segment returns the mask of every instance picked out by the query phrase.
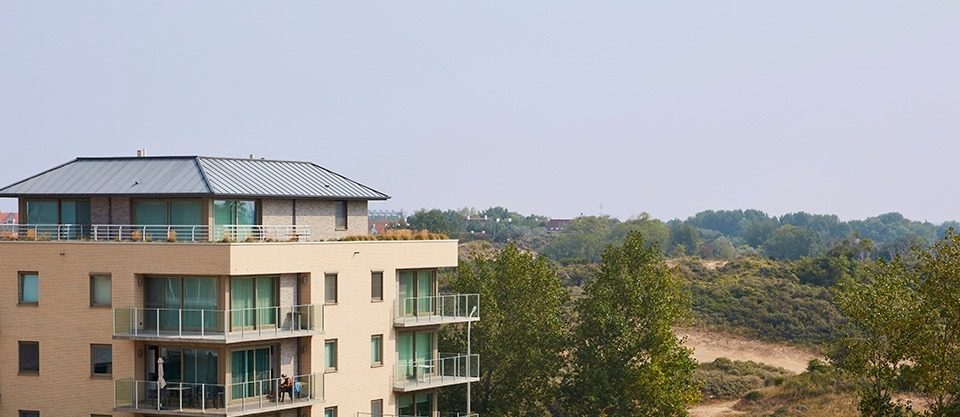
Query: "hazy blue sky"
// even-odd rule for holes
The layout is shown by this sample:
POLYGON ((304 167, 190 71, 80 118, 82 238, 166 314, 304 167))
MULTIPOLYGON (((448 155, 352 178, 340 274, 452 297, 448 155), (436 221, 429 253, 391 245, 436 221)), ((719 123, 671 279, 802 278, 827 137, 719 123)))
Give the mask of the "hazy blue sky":
MULTIPOLYGON (((617 2, 508 1, 434 2, 222 2, 20 1, 0 1, 0 184, 6 185, 79 156, 134 155, 139 147, 154 155, 255 156, 312 161, 394 196, 372 208, 408 209, 505 206, 516 211, 561 217, 602 212, 624 218, 646 211, 661 219, 683 218, 706 209, 757 208, 774 215, 798 211, 835 214, 849 220, 897 210, 910 218, 937 222, 960 218, 960 193, 956 192, 960 130, 960 2, 797 1, 617 2)), ((15 209, 14 200, 0 198, 0 210, 15 209)))

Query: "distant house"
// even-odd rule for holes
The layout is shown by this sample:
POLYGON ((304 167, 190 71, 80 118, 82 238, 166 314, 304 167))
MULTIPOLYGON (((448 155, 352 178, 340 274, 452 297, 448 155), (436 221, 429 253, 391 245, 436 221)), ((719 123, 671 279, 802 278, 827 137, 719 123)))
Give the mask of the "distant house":
POLYGON ((569 219, 550 219, 547 224, 547 231, 561 231, 573 220, 569 219))
POLYGON ((11 224, 17 224, 19 221, 19 217, 17 212, 0 212, 0 225, 11 224))
POLYGON ((368 230, 371 235, 383 235, 387 229, 392 226, 397 225, 402 223, 405 217, 403 211, 397 210, 370 210, 368 213, 368 230))

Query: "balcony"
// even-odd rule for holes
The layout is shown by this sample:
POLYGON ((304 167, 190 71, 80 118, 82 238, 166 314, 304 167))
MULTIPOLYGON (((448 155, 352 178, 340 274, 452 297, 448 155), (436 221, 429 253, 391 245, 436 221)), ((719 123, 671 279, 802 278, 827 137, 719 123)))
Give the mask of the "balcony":
POLYGON ((83 241, 106 242, 119 241, 208 243, 213 242, 277 242, 310 241, 310 228, 306 225, 113 225, 53 224, 15 224, 0 226, 0 240, 49 241, 83 241))
POLYGON ((429 389, 471 382, 479 382, 479 358, 477 354, 466 355, 458 354, 440 353, 440 358, 423 361, 417 361, 401 360, 397 363, 394 374, 394 392, 406 392, 429 389))
POLYGON ((148 413, 154 415, 199 416, 241 416, 273 411, 285 410, 324 403, 324 374, 318 373, 291 377, 293 386, 281 393, 280 384, 280 379, 273 379, 220 385, 216 384, 206 384, 171 382, 162 386, 156 381, 145 381, 129 379, 115 380, 115 397, 114 412, 148 413), (277 392, 283 396, 283 401, 278 401, 277 392))
POLYGON ((399 299, 394 303, 394 327, 410 327, 479 321, 479 294, 453 294, 424 297, 415 297, 399 299))
POLYGON ((297 337, 323 334, 323 305, 310 304, 279 307, 269 307, 226 310, 141 308, 114 308, 114 339, 149 341, 171 341, 184 342, 229 343, 297 337))

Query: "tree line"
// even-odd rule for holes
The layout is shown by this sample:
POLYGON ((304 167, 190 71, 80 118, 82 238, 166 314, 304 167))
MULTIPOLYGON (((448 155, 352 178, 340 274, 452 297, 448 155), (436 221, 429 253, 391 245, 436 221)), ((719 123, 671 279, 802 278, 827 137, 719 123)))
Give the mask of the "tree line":
POLYGON ((931 244, 944 236, 948 228, 960 226, 955 220, 939 224, 910 220, 898 213, 888 213, 861 220, 842 221, 835 215, 799 212, 774 217, 758 210, 705 210, 684 220, 678 219, 663 221, 645 214, 623 221, 609 216, 583 216, 572 219, 561 231, 547 230, 548 218, 541 215, 524 215, 498 206, 485 210, 463 209, 456 210, 422 209, 409 216, 398 227, 442 233, 462 241, 483 240, 496 243, 517 242, 522 248, 534 250, 562 263, 597 263, 604 247, 621 241, 629 231, 640 231, 648 242, 657 242, 662 251, 669 257, 693 256, 729 259, 742 255, 756 254, 778 259, 795 260, 822 254, 846 239, 869 242, 876 254, 888 260, 910 254, 910 247, 931 244))

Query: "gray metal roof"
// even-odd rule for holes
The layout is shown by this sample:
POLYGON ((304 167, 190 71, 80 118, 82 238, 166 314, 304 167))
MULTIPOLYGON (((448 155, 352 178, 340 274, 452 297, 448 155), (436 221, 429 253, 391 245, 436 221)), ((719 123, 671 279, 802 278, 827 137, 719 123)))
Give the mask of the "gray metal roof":
POLYGON ((256 159, 215 158, 194 156, 145 157, 79 158, 6 187, 0 189, 0 197, 101 196, 212 196, 235 197, 278 197, 293 198, 386 200, 389 196, 312 163, 256 159))

